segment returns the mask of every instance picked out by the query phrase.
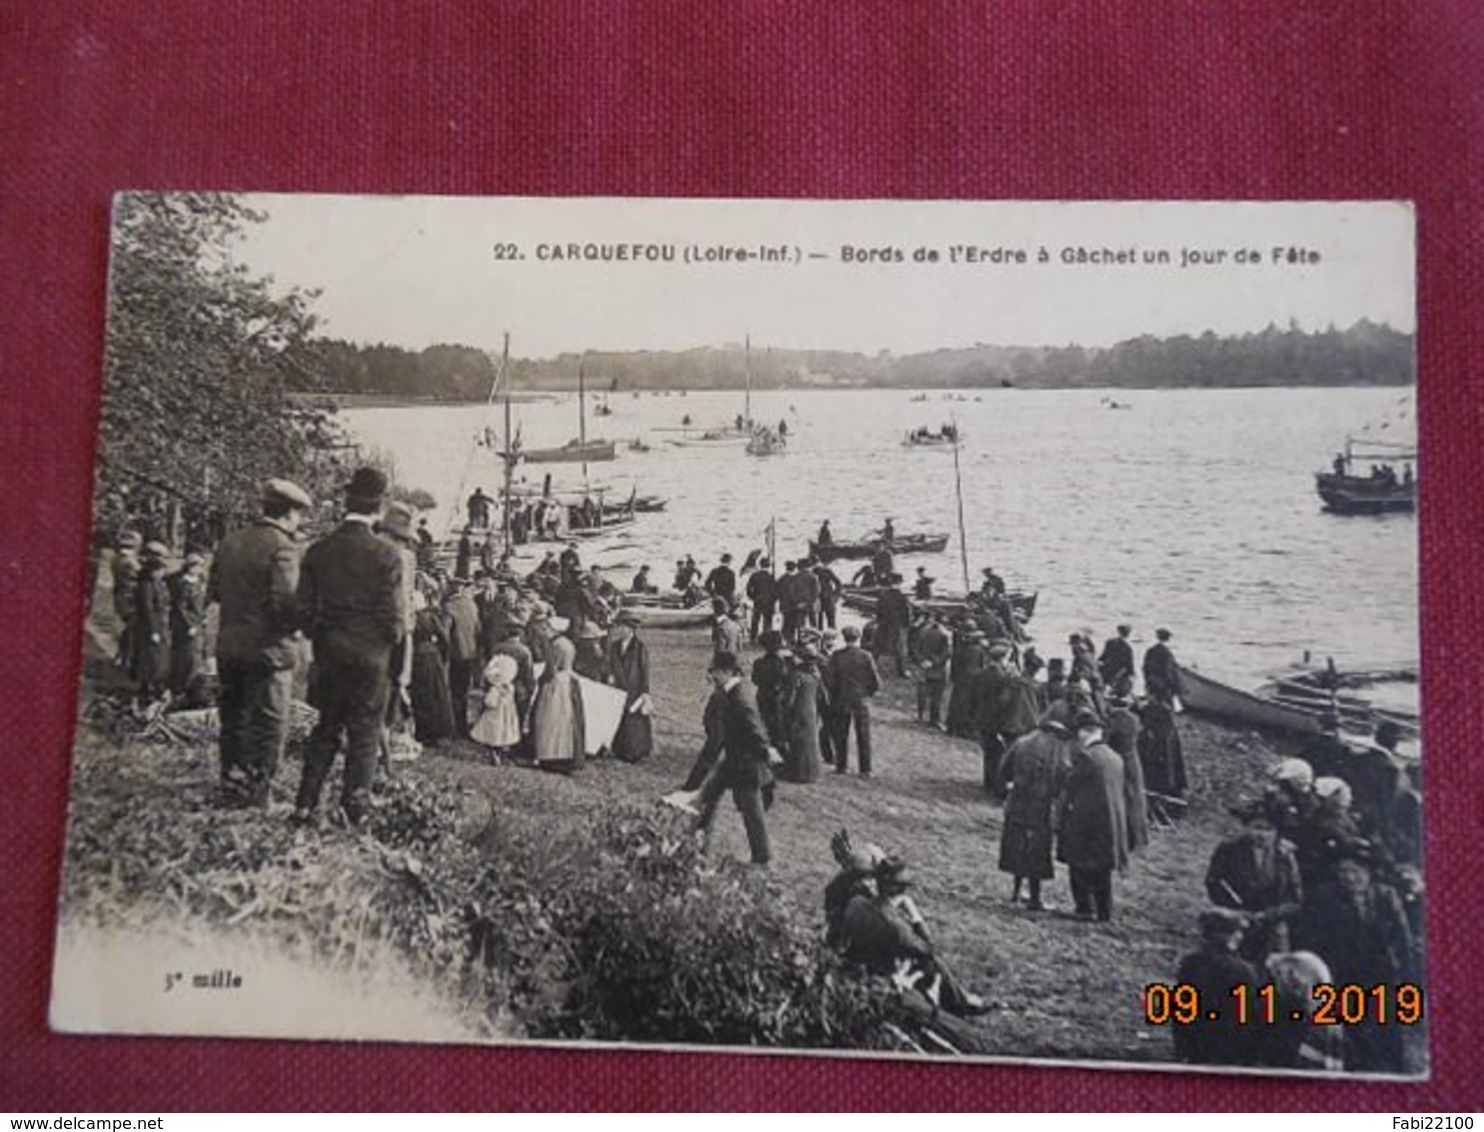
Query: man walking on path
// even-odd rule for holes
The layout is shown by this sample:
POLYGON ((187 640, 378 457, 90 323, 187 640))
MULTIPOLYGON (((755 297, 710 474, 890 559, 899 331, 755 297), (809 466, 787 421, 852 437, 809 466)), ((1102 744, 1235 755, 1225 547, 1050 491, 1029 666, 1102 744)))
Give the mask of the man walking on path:
POLYGON ((311 820, 343 737, 346 751, 341 803, 350 824, 359 825, 369 813, 370 788, 375 774, 380 732, 387 704, 391 652, 404 635, 402 558, 396 547, 373 532, 387 493, 387 478, 374 469, 362 468, 356 472, 347 488, 347 510, 341 526, 311 546, 305 556, 299 578, 298 602, 303 625, 313 644, 317 677, 313 701, 321 714, 306 747, 294 818, 299 822, 311 820))
POLYGON ((729 788, 746 829, 752 864, 766 868, 772 857, 764 813, 771 802, 774 780, 771 765, 778 755, 770 745, 752 690, 742 676, 736 654, 718 650, 707 673, 721 699, 717 704, 715 724, 719 724, 721 753, 719 759, 701 787, 694 806, 699 812, 696 825, 709 841, 721 795, 729 788))
POLYGON ((848 768, 848 739, 852 721, 855 727, 860 775, 867 778, 872 776, 872 756, 870 730, 870 700, 880 689, 881 685, 874 659, 859 646, 859 629, 848 625, 843 631, 844 647, 830 657, 826 677, 834 719, 833 742, 836 774, 845 774, 848 768))
POLYGON ((261 485, 262 516, 253 526, 227 534, 216 551, 207 583, 207 599, 221 606, 216 649, 218 663, 221 778, 227 801, 265 806, 286 738, 294 669, 298 660, 296 598, 301 561, 294 537, 312 500, 296 483, 274 478, 261 485))

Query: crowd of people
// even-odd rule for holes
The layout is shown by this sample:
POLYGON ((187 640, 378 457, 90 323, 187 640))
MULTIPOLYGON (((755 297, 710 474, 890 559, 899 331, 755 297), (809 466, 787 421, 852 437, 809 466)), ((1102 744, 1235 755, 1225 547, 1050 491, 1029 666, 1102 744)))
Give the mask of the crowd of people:
MULTIPOLYGON (((284 745, 305 638, 312 654, 306 697, 319 716, 307 743, 292 818, 313 823, 334 761, 345 751, 340 810, 352 826, 367 816, 371 784, 402 732, 433 746, 462 737, 490 758, 574 773, 592 751, 638 762, 652 753, 650 666, 638 611, 658 590, 644 565, 622 593, 571 544, 521 577, 505 556, 477 563, 461 548, 449 573, 410 507, 388 500, 385 476, 362 468, 346 486, 343 522, 300 552, 297 533, 312 504, 305 491, 283 479, 263 484, 261 519, 224 537, 210 562, 192 552, 171 572, 167 547, 125 531, 111 564, 119 656, 144 696, 190 695, 202 676, 207 608, 219 605, 216 651, 223 797, 233 804, 265 806, 284 745), (625 704, 617 726, 594 742, 579 680, 617 688, 625 704)), ((701 749, 685 784, 665 800, 693 812, 696 828, 709 836, 728 791, 741 816, 753 864, 766 868, 773 857, 766 821, 778 780, 804 786, 851 770, 868 779, 876 772, 871 705, 889 678, 912 681, 918 724, 978 743, 984 791, 1003 808, 997 867, 1009 877, 1009 899, 1034 913, 1052 909, 1046 886, 1065 865, 1075 918, 1104 923, 1114 916, 1114 877, 1184 810, 1188 782, 1179 722, 1182 675, 1165 628, 1139 659, 1126 623, 1098 647, 1091 629, 1070 634, 1065 656, 1042 657, 1024 629, 1031 608, 991 569, 962 601, 934 599, 924 570, 908 590, 889 560, 880 562, 866 624, 836 626, 843 584, 815 557, 786 561, 779 573, 756 551, 737 572, 728 553, 705 575, 692 557, 678 559, 672 587, 682 602, 710 601, 712 656, 701 749)), ((1201 1019, 1176 1029, 1177 1053, 1189 1062, 1383 1070, 1399 1068, 1397 1027, 1377 1024, 1341 1028, 1313 1023, 1314 985, 1371 986, 1420 979, 1420 782, 1396 753, 1397 730, 1384 724, 1371 747, 1356 751, 1327 718, 1324 733, 1276 767, 1261 799, 1234 808, 1243 826, 1216 849, 1205 882, 1212 907, 1198 919, 1202 941, 1173 974, 1176 982, 1224 999, 1233 986, 1272 984, 1302 1018, 1274 1029, 1201 1019)), ((864 967, 903 977, 951 1013, 976 1014, 984 1004, 954 979, 909 897, 904 861, 836 839, 839 872, 826 891, 827 935, 864 967)))

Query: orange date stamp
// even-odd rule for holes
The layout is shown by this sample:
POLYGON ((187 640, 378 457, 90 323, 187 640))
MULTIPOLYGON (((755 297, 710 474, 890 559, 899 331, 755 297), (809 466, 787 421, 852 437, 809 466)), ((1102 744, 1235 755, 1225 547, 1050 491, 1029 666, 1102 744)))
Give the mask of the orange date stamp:
POLYGON ((1142 998, 1145 1024, 1183 1026, 1222 1022, 1238 1025, 1270 1025, 1305 1021, 1314 1025, 1417 1025, 1424 1017, 1424 993, 1415 983, 1379 983, 1374 985, 1318 983, 1312 989, 1312 1001, 1303 1005, 1282 1001, 1275 984, 1237 984, 1215 999, 1189 983, 1152 983, 1145 987, 1142 998))

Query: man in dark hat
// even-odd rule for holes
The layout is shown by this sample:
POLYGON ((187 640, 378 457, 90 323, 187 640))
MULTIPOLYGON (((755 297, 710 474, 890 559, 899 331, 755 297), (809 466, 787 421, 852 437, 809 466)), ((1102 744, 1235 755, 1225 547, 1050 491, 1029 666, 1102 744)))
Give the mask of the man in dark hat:
POLYGON ((920 677, 917 690, 917 721, 926 723, 935 728, 940 726, 942 703, 947 684, 951 647, 951 640, 933 615, 928 615, 926 623, 915 637, 915 657, 920 677))
POLYGON ((843 631, 844 646, 831 656, 826 667, 825 680, 831 703, 834 723, 832 742, 835 758, 835 773, 844 775, 848 768, 848 740, 852 722, 855 728, 860 776, 867 778, 872 776, 872 762, 870 700, 880 689, 880 679, 872 656, 859 646, 860 632, 853 626, 846 626, 843 631))
POLYGON ((1006 585, 1002 577, 998 575, 992 566, 986 566, 981 572, 984 579, 980 592, 992 607, 1006 594, 1006 585))
POLYGON ((752 607, 749 636, 752 643, 758 643, 764 633, 772 630, 778 599, 778 585, 767 558, 760 558, 758 568, 751 573, 746 584, 745 593, 752 607))
POLYGON ((1347 780, 1354 756, 1349 747, 1339 735, 1340 718, 1336 712, 1328 709, 1321 713, 1319 720, 1319 734, 1306 741, 1298 756, 1312 767, 1315 778, 1332 777, 1347 780))
POLYGON ((136 598, 141 565, 139 552, 144 542, 137 531, 127 530, 119 534, 111 564, 112 599, 116 628, 117 651, 114 663, 127 670, 131 667, 135 638, 136 598))
POLYGON ((1169 703, 1183 694, 1183 685, 1179 666, 1168 643, 1172 636, 1167 628, 1160 628, 1156 630, 1157 643, 1146 650, 1142 664, 1146 693, 1151 697, 1169 703))
POLYGON ((782 635, 785 642, 791 644, 797 639, 798 632, 804 623, 804 605, 800 578, 797 561, 791 560, 785 563, 785 573, 777 579, 775 590, 777 600, 782 616, 782 635))
POLYGON ((932 587, 935 579, 927 575, 925 567, 918 566, 916 573, 916 579, 914 583, 914 597, 920 601, 930 600, 933 595, 932 587))
POLYGON ((1077 737, 1060 814, 1057 858, 1068 865, 1070 885, 1078 918, 1106 921, 1112 918, 1112 872, 1125 870, 1128 861, 1127 828, 1123 760, 1103 740, 1100 720, 1095 712, 1084 707, 1075 717, 1077 737))
POLYGON ((735 599, 737 582, 736 574, 731 565, 732 557, 729 553, 722 553, 720 563, 707 575, 703 587, 713 599, 719 598, 725 600, 730 608, 735 599))
POLYGON ((1098 660, 1099 672, 1104 685, 1116 695, 1125 695, 1132 690, 1135 673, 1135 657, 1129 638, 1133 627, 1128 624, 1118 624, 1116 636, 1106 641, 1098 660))
POLYGON ((261 518, 252 526, 226 535, 213 558, 207 584, 207 599, 221 606, 216 644, 219 690, 221 780, 228 801, 265 806, 287 735, 293 675, 298 660, 296 596, 301 558, 294 538, 312 500, 297 484, 274 478, 261 486, 261 518))
POLYGON ((344 739, 345 763, 341 801, 348 822, 358 826, 368 814, 382 724, 388 699, 390 654, 405 634, 403 560, 396 547, 374 533, 388 489, 385 475, 371 468, 358 469, 347 488, 346 513, 340 526, 311 546, 305 555, 299 576, 298 605, 305 630, 313 644, 316 673, 314 703, 321 714, 305 748, 303 771, 296 800, 295 819, 301 822, 313 819, 323 786, 344 739))
POLYGON ((879 660, 887 656, 895 659, 898 677, 906 677, 908 659, 907 636, 911 621, 911 608, 905 593, 900 589, 901 580, 900 575, 893 574, 879 587, 876 608, 876 632, 873 642, 873 652, 879 660))
POLYGON ((843 584, 841 580, 827 564, 819 560, 811 560, 810 571, 816 579, 818 590, 818 628, 835 628, 837 623, 837 613, 838 603, 843 590, 843 584))
POLYGON ((1238 1018, 1233 991, 1240 986, 1248 988, 1250 1010, 1257 987, 1263 980, 1257 969, 1239 956, 1238 951, 1246 924, 1245 916, 1228 908, 1214 908, 1199 915, 1202 943, 1200 949, 1183 957, 1176 972, 1176 985, 1196 987, 1200 1010, 1192 1021, 1172 1027, 1177 1056, 1186 1063, 1240 1065, 1257 1061, 1264 1027, 1251 1016, 1243 1022, 1238 1018))
POLYGON ((469 693, 476 688, 476 677, 482 666, 482 649, 480 643, 480 612, 470 583, 456 578, 450 583, 444 601, 444 610, 449 620, 449 682, 456 726, 460 736, 468 737, 470 726, 468 703, 469 693))
POLYGON ((698 812, 696 826, 709 840, 721 795, 729 789, 741 815, 747 835, 752 863, 762 868, 770 864, 771 852, 765 815, 772 798, 774 779, 771 766, 779 757, 771 746, 751 688, 742 677, 740 664, 734 652, 716 651, 708 671, 714 689, 724 697, 719 709, 721 755, 693 803, 698 812))
POLYGON ((479 486, 467 500, 466 508, 469 528, 488 528, 490 524, 490 499, 479 486))

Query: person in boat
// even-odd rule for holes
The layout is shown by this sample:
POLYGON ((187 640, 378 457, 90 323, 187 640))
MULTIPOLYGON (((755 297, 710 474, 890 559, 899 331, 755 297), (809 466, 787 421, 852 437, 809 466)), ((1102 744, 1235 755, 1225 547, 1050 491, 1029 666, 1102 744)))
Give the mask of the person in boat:
POLYGON ((1332 466, 1334 475, 1338 477, 1343 477, 1347 474, 1348 464, 1346 457, 1344 453, 1337 453, 1333 459, 1332 466))
POLYGON ((932 589, 935 579, 927 575, 925 567, 918 566, 916 573, 916 578, 914 584, 914 597, 918 600, 930 600, 933 595, 932 589))
POLYGON ((818 585, 818 615, 816 622, 819 628, 835 628, 837 621, 837 605, 843 589, 840 579, 826 563, 817 559, 810 559, 808 566, 818 585))
POLYGON ((852 576, 851 585, 858 588, 873 588, 878 584, 877 573, 874 565, 868 562, 864 565, 852 576))
POLYGON ((878 585, 887 584, 885 580, 891 577, 895 573, 894 558, 890 542, 881 542, 874 550, 871 561, 878 585))
POLYGON ((1403 471, 1402 486, 1410 490, 1415 485, 1415 476, 1413 468, 1410 464, 1406 464, 1403 471))
POLYGON ((1097 662, 1097 669, 1104 686, 1119 695, 1127 695, 1132 689, 1135 676, 1135 654, 1129 639, 1132 629, 1131 624, 1123 623, 1116 627, 1117 636, 1106 641, 1097 662))
POLYGON ((749 635, 753 643, 758 643, 764 634, 772 630, 778 599, 778 580, 773 576, 768 558, 759 558, 757 569, 750 574, 746 583, 745 594, 752 608, 749 635))
POLYGON ((735 430, 738 432, 744 432, 747 423, 743 415, 739 413, 735 419, 735 430))
POLYGON ((830 527, 830 521, 827 519, 821 523, 816 540, 817 545, 823 547, 828 547, 833 545, 833 536, 830 527))
POLYGON ((468 527, 486 529, 490 526, 490 497, 483 492, 481 487, 476 487, 475 491, 469 496, 466 502, 466 510, 468 521, 468 527))
POLYGON ((880 535, 881 540, 890 549, 895 540, 894 517, 886 517, 886 519, 881 530, 880 535))
POLYGON ((777 434, 780 439, 786 438, 788 434, 788 425, 786 419, 780 419, 777 430, 777 434))
POLYGON ((855 728, 859 770, 862 777, 872 777, 872 756, 870 720, 870 700, 882 688, 880 679, 872 656, 859 646, 860 631, 853 626, 846 626, 842 632, 844 646, 830 657, 826 670, 826 681, 835 724, 832 740, 835 758, 835 773, 844 775, 848 768, 848 742, 851 725, 855 728))
POLYGON ((1060 813, 1057 858, 1069 866, 1071 889, 1078 918, 1110 921, 1113 907, 1112 873, 1127 869, 1128 854, 1123 761, 1104 741, 1100 719, 1095 712, 1084 707, 1076 715, 1077 740, 1060 813))
POLYGON ((630 593, 641 595, 658 594, 658 587, 651 582, 649 574, 650 568, 648 564, 643 564, 633 578, 631 582, 630 593))
POLYGON ((1054 877, 1053 850, 1053 818, 1067 779, 1071 761, 1071 736, 1066 726, 1058 720, 1044 717, 1033 731, 1013 742, 999 766, 996 790, 1005 800, 998 868, 1013 877, 1012 904, 1019 901, 1023 882, 1027 885, 1028 909, 1038 911, 1045 909, 1041 894, 1042 883, 1054 877))
POLYGON ((610 631, 607 658, 608 680, 626 693, 625 710, 613 741, 612 751, 616 757, 627 762, 639 762, 648 758, 653 749, 652 704, 650 697, 650 665, 647 647, 637 634, 641 619, 631 611, 623 611, 618 614, 610 631))
POLYGON ((1006 585, 1002 577, 996 572, 992 566, 986 566, 981 572, 984 580, 981 585, 980 593, 992 607, 999 599, 1006 594, 1006 585))
POLYGON ((1156 632, 1157 643, 1145 651, 1142 663, 1142 671, 1146 692, 1149 696, 1170 702, 1183 695, 1183 685, 1179 665, 1169 644, 1173 634, 1166 628, 1158 628, 1156 632))
POLYGON ((714 599, 724 599, 730 607, 736 596, 737 579, 735 571, 731 566, 732 556, 728 553, 722 553, 719 564, 706 576, 704 587, 707 593, 714 599))

